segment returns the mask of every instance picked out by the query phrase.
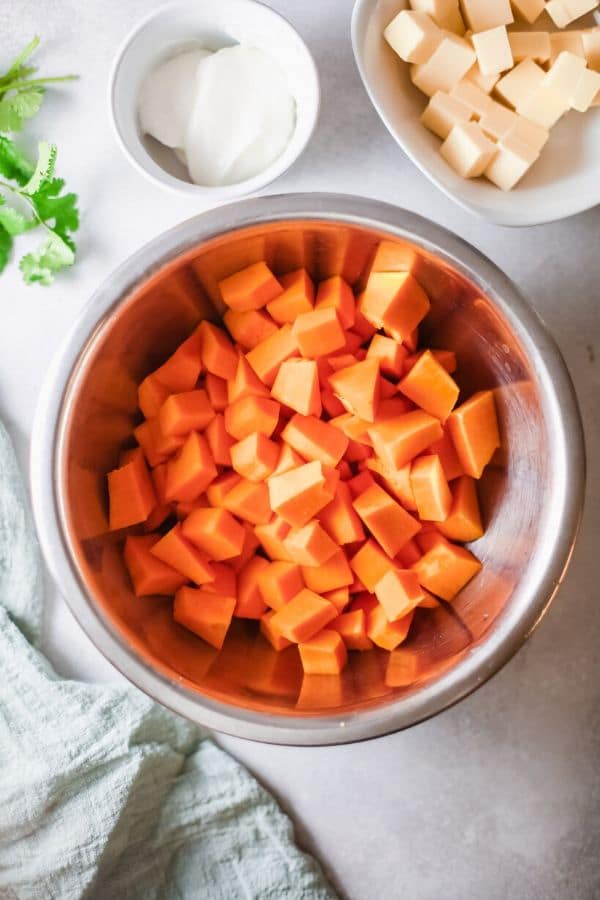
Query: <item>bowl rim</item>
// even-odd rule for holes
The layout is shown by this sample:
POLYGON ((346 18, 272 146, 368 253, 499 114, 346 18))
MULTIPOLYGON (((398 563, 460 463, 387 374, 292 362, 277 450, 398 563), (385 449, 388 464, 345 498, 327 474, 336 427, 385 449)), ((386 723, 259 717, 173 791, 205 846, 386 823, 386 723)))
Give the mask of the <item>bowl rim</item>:
MULTIPOLYGON (((362 41, 369 19, 379 0, 355 0, 351 17, 351 41, 355 63, 363 86, 374 109, 389 133, 403 152, 422 174, 446 196, 463 209, 482 220, 490 223, 507 227, 525 227, 559 221, 584 212, 595 207, 599 201, 598 197, 583 195, 578 199, 575 192, 567 202, 561 199, 561 211, 535 212, 535 206, 529 208, 520 203, 517 194, 513 194, 515 201, 513 206, 515 213, 511 215, 488 204, 476 203, 466 199, 455 192, 452 188, 423 165, 420 159, 394 127, 376 97, 365 68, 362 41)), ((548 185, 546 190, 552 190, 552 185, 548 185)))
POLYGON ((193 4, 187 0, 169 0, 146 15, 131 28, 122 40, 114 56, 109 74, 107 96, 109 113, 114 135, 124 155, 134 168, 154 184, 173 193, 211 202, 226 202, 252 194, 266 187, 290 169, 305 151, 314 134, 321 108, 321 94, 319 72, 313 55, 305 40, 288 18, 261 0, 235 0, 236 3, 261 8, 285 25, 298 41, 304 52, 314 91, 314 101, 307 117, 307 129, 304 141, 300 143, 294 156, 282 164, 285 155, 285 151, 264 170, 251 178, 229 185, 206 186, 184 181, 164 170, 148 156, 151 165, 145 165, 135 156, 121 130, 116 109, 116 93, 119 74, 123 61, 137 37, 152 21, 170 10, 186 5, 191 8, 193 4))
POLYGON ((35 523, 46 562, 69 608, 96 648, 130 681, 159 702, 200 725, 235 736, 270 743, 308 746, 347 743, 396 732, 426 719, 459 702, 501 669, 533 632, 557 592, 570 561, 582 513, 585 481, 585 452, 582 424, 573 384, 558 348, 541 320, 508 277, 475 248, 438 225, 418 215, 383 202, 347 195, 315 193, 268 196, 243 200, 198 215, 157 236, 126 260, 103 282, 83 308, 54 359, 41 391, 34 421, 30 455, 30 483, 35 523), (98 327, 127 296, 131 289, 171 260, 207 240, 247 227, 296 219, 345 224, 374 229, 414 242, 447 262, 481 287, 515 329, 542 380, 545 401, 551 402, 561 478, 552 513, 553 532, 541 563, 533 570, 496 627, 457 664, 420 691, 375 708, 323 716, 296 717, 255 712, 208 698, 147 667, 88 596, 72 561, 62 524, 58 483, 63 405, 74 369, 98 327))

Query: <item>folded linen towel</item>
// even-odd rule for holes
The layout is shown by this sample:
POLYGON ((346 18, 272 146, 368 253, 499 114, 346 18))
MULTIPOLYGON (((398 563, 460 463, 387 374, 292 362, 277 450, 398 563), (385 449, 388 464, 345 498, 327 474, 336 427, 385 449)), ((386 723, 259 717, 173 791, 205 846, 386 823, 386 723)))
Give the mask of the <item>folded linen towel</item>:
POLYGON ((269 794, 245 770, 190 723, 171 714, 131 686, 98 686, 60 679, 38 649, 42 618, 41 568, 22 483, 9 437, 0 423, 0 900, 95 898, 161 900, 199 898, 206 900, 282 900, 329 900, 335 896, 314 860, 294 845, 292 825, 269 794))

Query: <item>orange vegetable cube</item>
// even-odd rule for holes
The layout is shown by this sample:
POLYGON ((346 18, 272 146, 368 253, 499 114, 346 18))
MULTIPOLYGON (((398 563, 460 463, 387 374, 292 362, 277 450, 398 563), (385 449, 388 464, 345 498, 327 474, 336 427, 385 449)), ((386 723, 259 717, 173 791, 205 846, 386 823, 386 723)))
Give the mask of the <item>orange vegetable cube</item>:
POLYGON ((212 408, 217 412, 223 412, 228 404, 228 388, 226 380, 212 373, 208 372, 205 377, 204 386, 209 398, 212 408))
POLYGON ((137 454, 130 462, 108 473, 109 511, 109 524, 110 530, 115 530, 144 522, 157 505, 157 500, 153 482, 151 478, 145 462, 141 454, 137 454))
POLYGON ((324 592, 322 596, 334 605, 340 614, 348 605, 350 600, 350 593, 348 585, 331 591, 324 592))
POLYGON ((347 662, 347 651, 343 640, 339 633, 333 630, 323 629, 311 639, 298 645, 301 660, 304 672, 308 675, 331 675, 340 674, 347 662))
POLYGON ((476 393, 453 412, 448 419, 448 427, 459 459, 465 473, 479 479, 485 467, 491 459, 495 450, 500 446, 500 440, 493 391, 487 390, 476 393))
POLYGON ((309 275, 304 269, 299 269, 280 277, 279 281, 283 289, 281 294, 267 305, 267 309, 271 316, 278 324, 282 325, 287 323, 292 324, 300 314, 311 311, 314 305, 314 287, 309 275))
POLYGON ((375 472, 378 476, 384 488, 398 500, 404 507, 410 511, 416 511, 417 508, 410 479, 411 464, 409 463, 398 469, 390 466, 377 457, 367 460, 366 464, 369 470, 375 472))
POLYGON ((202 341, 201 346, 201 354, 202 362, 207 371, 226 380, 233 379, 237 368, 238 354, 224 330, 207 321, 203 321, 199 327, 202 341))
POLYGON ((264 261, 260 261, 218 282, 221 296, 225 304, 231 309, 240 311, 247 310, 253 310, 261 308, 283 292, 281 286, 264 261))
POLYGON ((349 412, 345 412, 332 418, 328 424, 339 429, 351 440, 371 446, 371 441, 367 433, 370 426, 370 423, 349 412))
POLYGON ((321 399, 322 407, 329 416, 334 417, 345 414, 345 410, 342 404, 329 387, 321 388, 321 399))
POLYGON ((253 556, 239 572, 237 581, 238 587, 237 600, 234 612, 235 616, 240 618, 259 619, 267 610, 267 606, 264 602, 257 580, 258 576, 269 564, 267 560, 260 556, 253 556))
POLYGON ((197 584, 203 584, 214 580, 214 571, 207 556, 186 540, 183 536, 180 523, 178 524, 153 545, 150 552, 158 559, 170 566, 188 579, 197 584))
POLYGON ((350 285, 339 275, 335 275, 319 283, 316 298, 315 309, 333 308, 337 313, 340 323, 344 329, 352 328, 355 318, 355 299, 350 285))
POLYGON ((273 475, 279 475, 305 464, 303 458, 287 444, 283 443, 281 447, 279 459, 273 475))
POLYGON ((227 432, 225 427, 224 416, 220 413, 215 415, 203 431, 215 463, 222 466, 231 466, 231 457, 230 450, 235 441, 227 432))
POLYGON ((256 551, 260 546, 260 542, 254 532, 254 526, 248 522, 243 522, 242 526, 244 529, 245 537, 241 552, 237 557, 231 559, 228 564, 237 573, 246 565, 249 560, 255 556, 256 551))
POLYGON ((205 438, 196 432, 191 432, 178 455, 168 463, 167 468, 166 500, 190 501, 194 500, 202 494, 217 475, 217 470, 205 438))
POLYGON ((452 439, 446 427, 441 438, 430 445, 426 450, 430 453, 438 456, 447 481, 450 481, 464 474, 464 470, 457 455, 452 439))
POLYGON ((282 439, 308 461, 319 461, 326 465, 335 466, 339 463, 348 446, 348 438, 337 429, 326 422, 313 416, 304 416, 296 413, 285 427, 282 433, 282 439))
POLYGON ((271 390, 272 396, 286 406, 303 415, 313 415, 319 417, 322 411, 318 372, 315 361, 306 359, 290 359, 283 362, 280 367, 271 390))
MULTIPOLYGON (((356 356, 351 353, 342 352, 327 357, 327 362, 331 372, 335 372, 353 365, 357 362, 356 356)), ((329 375, 327 375, 327 380, 329 381, 329 375)))
POLYGON ((437 596, 450 602, 458 593, 481 569, 481 564, 474 555, 463 547, 450 543, 440 534, 436 539, 435 545, 425 552, 419 561, 412 566, 417 574, 420 584, 437 596))
POLYGON ((363 610, 366 617, 373 610, 379 606, 379 604, 375 595, 368 592, 362 591, 355 596, 350 605, 349 611, 363 610))
POLYGON ((424 599, 424 594, 420 586, 416 571, 401 569, 389 569, 375 586, 375 594, 389 622, 395 622, 407 615, 424 599))
POLYGON ((443 421, 447 419, 458 398, 459 389, 457 384, 436 359, 430 351, 426 351, 420 357, 404 378, 399 382, 398 389, 426 412, 443 421))
POLYGON ((281 633, 278 628, 276 623, 275 628, 272 623, 273 617, 277 614, 277 610, 270 610, 261 616, 260 626, 260 630, 262 634, 271 645, 278 652, 292 645, 292 641, 287 640, 281 633))
MULTIPOLYGON (((451 375, 457 368, 456 354, 452 351, 448 350, 432 349, 429 351, 440 365, 451 375)), ((421 351, 420 353, 416 353, 406 356, 404 366, 404 374, 409 372, 425 351, 421 351)))
POLYGON ((337 611, 333 605, 311 590, 303 589, 294 597, 277 611, 270 621, 272 627, 288 640, 295 643, 306 642, 316 634, 337 616, 337 611))
POLYGON ((316 593, 323 594, 349 586, 354 579, 345 553, 339 548, 333 555, 318 567, 308 566, 301 568, 306 586, 316 593))
POLYGON ((217 477, 208 487, 206 493, 209 504, 213 507, 222 507, 225 497, 236 485, 240 483, 242 479, 240 475, 232 470, 217 477))
POLYGON ((389 337, 379 334, 375 334, 371 339, 367 353, 367 359, 378 359, 380 372, 384 375, 397 379, 401 377, 404 371, 404 366, 407 356, 407 352, 401 343, 389 337))
POLYGON ((338 545, 351 543, 363 540, 365 536, 362 524, 352 504, 352 495, 350 489, 346 483, 340 481, 335 495, 329 504, 322 509, 319 514, 319 519, 323 527, 338 545))
POLYGON ((280 410, 280 404, 266 397, 247 396, 235 401, 225 409, 224 417, 226 430, 233 437, 240 441, 254 432, 259 432, 270 438, 278 423, 280 410))
POLYGON ((359 308, 364 317, 378 329, 382 327, 388 335, 401 342, 405 341, 424 318, 430 309, 430 302, 425 292, 413 276, 408 272, 371 272, 366 287, 362 294, 359 308))
POLYGON ((279 445, 259 432, 254 432, 231 447, 232 467, 242 476, 256 482, 262 481, 272 474, 277 465, 280 452, 279 445))
POLYGON ((291 561, 271 561, 257 573, 257 583, 264 602, 272 609, 279 610, 301 591, 305 587, 300 567, 291 561))
POLYGON ((421 456, 413 461, 410 474, 411 484, 419 516, 422 519, 437 522, 443 522, 449 514, 452 502, 452 496, 438 456, 433 454, 421 456))
POLYGON ((271 317, 262 310, 246 310, 240 311, 228 309, 223 316, 224 323, 233 339, 247 351, 252 349, 259 343, 277 332, 277 326, 271 317))
POLYGON ((449 514, 445 520, 438 525, 440 532, 449 539, 464 542, 474 541, 481 537, 483 533, 475 480, 465 475, 456 479, 452 486, 452 501, 449 514))
POLYGON ((172 595, 187 579, 177 571, 151 554, 150 549, 157 543, 157 535, 134 536, 128 535, 125 542, 124 553, 124 559, 137 597, 152 595, 172 595))
POLYGON ((375 484, 375 480, 371 475, 369 471, 363 470, 357 475, 350 479, 346 482, 353 498, 357 497, 362 493, 375 484))
POLYGON ((222 648, 233 614, 236 602, 234 598, 226 597, 200 589, 196 589, 184 586, 176 592, 173 608, 173 616, 175 621, 192 631, 218 650, 222 648))
POLYGON ((216 593, 222 596, 237 599, 237 579, 235 571, 228 564, 221 562, 212 562, 211 565, 214 575, 214 579, 202 586, 204 589, 212 593, 216 593))
POLYGON ((232 558, 240 554, 245 540, 245 533, 241 524, 224 508, 199 508, 189 515, 183 523, 182 528, 182 535, 207 554, 211 560, 219 561, 232 558))
POLYGON ((346 347, 346 337, 340 321, 335 309, 331 307, 326 307, 321 309, 316 309, 298 316, 293 325, 292 331, 301 355, 305 357, 315 359, 346 347))
POLYGON ((157 419, 148 419, 143 422, 134 429, 133 434, 143 452, 145 458, 149 466, 154 467, 162 463, 167 459, 166 455, 159 452, 156 445, 160 437, 157 419))
POLYGON ((420 410, 414 410, 396 418, 388 419, 373 425, 368 431, 376 453, 389 467, 399 469, 434 442, 442 437, 443 433, 442 427, 438 419, 420 410))
POLYGON ((170 389, 159 380, 155 373, 150 373, 141 383, 138 388, 138 405, 144 416, 147 419, 156 417, 160 408, 170 393, 170 389))
POLYGON ((397 555, 396 558, 402 569, 407 569, 420 559, 422 552, 417 543, 416 539, 410 539, 402 548, 397 555))
POLYGON ((329 378, 329 383, 332 389, 347 410, 366 422, 373 423, 376 418, 380 399, 381 379, 379 373, 379 361, 375 359, 367 359, 333 373, 329 378))
POLYGON ((292 357, 298 356, 298 346, 292 328, 289 324, 285 324, 274 333, 262 341, 246 354, 247 361, 263 383, 270 387, 274 382, 280 366, 284 361, 292 357))
POLYGON ((280 475, 270 477, 268 487, 271 508, 282 518, 292 526, 301 527, 309 521, 326 505, 330 502, 335 492, 335 485, 332 485, 332 490, 328 490, 326 484, 326 476, 321 461, 312 461, 280 475))
POLYGON ((332 556, 337 550, 336 544, 322 527, 317 520, 312 520, 303 527, 290 530, 284 541, 284 545, 291 559, 296 563, 303 566, 319 566, 332 556))
POLYGON ((362 294, 356 298, 355 322, 354 321, 353 331, 358 334, 362 342, 366 342, 374 336, 377 330, 365 317, 360 310, 360 306, 362 297, 362 294))
POLYGON ((193 390, 202 371, 201 348, 202 341, 200 332, 197 328, 153 374, 163 384, 173 392, 178 393, 193 390))
POLYGON ((161 432, 166 436, 187 436, 192 430, 203 431, 214 417, 215 413, 211 406, 206 391, 202 390, 193 390, 193 391, 170 395, 159 410, 158 421, 161 432))
POLYGON ((256 483, 242 477, 226 494, 222 502, 223 507, 239 518, 254 525, 265 524, 270 521, 272 513, 269 502, 269 492, 264 482, 256 483))
POLYGON ((291 562, 291 560, 284 544, 284 540, 290 530, 291 526, 278 516, 274 516, 272 520, 266 524, 255 526, 255 533, 268 557, 272 560, 279 560, 291 562))
POLYGON ((407 637, 414 614, 414 610, 408 613, 405 617, 393 622, 388 621, 382 606, 378 604, 367 615, 367 633, 370 639, 378 646, 385 650, 392 651, 404 641, 407 637))
POLYGON ((394 557, 406 542, 412 538, 420 529, 420 523, 378 485, 373 485, 355 499, 353 504, 356 511, 364 523, 384 550, 390 557, 394 557))
POLYGON ((227 383, 228 395, 228 403, 231 404, 240 399, 251 396, 269 397, 269 391, 256 374, 249 364, 244 356, 239 356, 235 377, 227 383))
POLYGON ((372 648, 373 644, 366 631, 366 615, 364 609, 356 609, 340 615, 330 623, 329 627, 339 633, 347 649, 364 651, 372 648))

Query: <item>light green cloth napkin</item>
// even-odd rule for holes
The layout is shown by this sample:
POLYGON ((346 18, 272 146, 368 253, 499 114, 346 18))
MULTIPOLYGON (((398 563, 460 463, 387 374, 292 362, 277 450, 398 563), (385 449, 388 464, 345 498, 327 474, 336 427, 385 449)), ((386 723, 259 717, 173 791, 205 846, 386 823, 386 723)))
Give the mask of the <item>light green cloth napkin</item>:
POLYGON ((60 679, 34 645, 41 635, 42 602, 40 564, 20 476, 8 435, 0 424, 0 898, 57 898, 111 898, 238 900, 294 898, 329 900, 335 896, 314 861, 294 845, 292 825, 268 793, 238 764, 186 722, 158 706, 132 687, 97 686, 60 679))

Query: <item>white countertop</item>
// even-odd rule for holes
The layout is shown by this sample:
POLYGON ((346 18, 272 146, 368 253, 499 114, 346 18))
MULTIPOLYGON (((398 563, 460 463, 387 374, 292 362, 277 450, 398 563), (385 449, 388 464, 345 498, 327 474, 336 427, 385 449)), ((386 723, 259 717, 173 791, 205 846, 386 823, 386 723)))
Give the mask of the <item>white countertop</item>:
MULTIPOLYGON (((300 843, 317 854, 342 896, 358 900, 406 898, 410 900, 589 900, 600 895, 600 617, 597 562, 600 527, 600 416, 597 409, 600 392, 600 208, 556 224, 519 231, 487 226, 463 213, 424 179, 399 150, 371 108, 354 67, 349 36, 351 0, 271 0, 297 26, 314 53, 321 76, 323 100, 319 126, 307 153, 269 192, 321 190, 358 193, 405 206, 445 225, 487 254, 519 284, 556 337, 574 378, 586 426, 589 462, 587 503, 583 529, 568 577, 554 605, 532 640, 499 675, 460 705, 410 731, 359 745, 318 749, 271 747, 223 737, 219 742, 251 768, 294 818, 300 843)), ((59 143, 58 171, 81 198, 82 218, 77 266, 50 289, 24 287, 14 264, 0 279, 0 413, 12 434, 25 470, 31 425, 39 389, 53 353, 89 295, 120 261, 156 234, 201 210, 195 202, 162 192, 133 170, 116 145, 108 119, 106 97, 108 72, 115 49, 131 26, 158 3, 153 0, 56 0, 51 4, 21 0, 3 5, 1 62, 38 32, 44 40, 38 59, 45 73, 79 72, 81 81, 49 96, 27 134, 59 143)), ((45 649, 61 675, 106 682, 122 677, 97 653, 53 588, 48 586, 45 649)))

